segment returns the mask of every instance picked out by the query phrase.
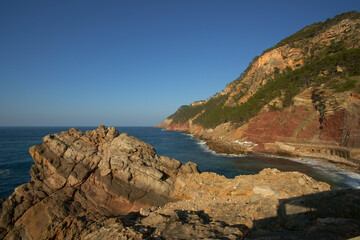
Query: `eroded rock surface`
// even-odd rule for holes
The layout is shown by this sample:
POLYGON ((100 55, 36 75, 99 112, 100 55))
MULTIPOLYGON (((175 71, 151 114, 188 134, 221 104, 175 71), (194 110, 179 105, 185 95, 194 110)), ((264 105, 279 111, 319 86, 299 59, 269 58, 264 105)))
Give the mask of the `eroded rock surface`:
POLYGON ((152 146, 126 134, 119 134, 115 128, 100 126, 96 130, 83 133, 75 128, 63 133, 49 135, 43 138, 43 144, 29 148, 35 163, 31 169, 31 181, 15 189, 14 193, 3 203, 0 222, 1 231, 0 238, 5 236, 10 239, 14 236, 26 236, 32 239, 46 239, 48 233, 53 231, 67 216, 78 216, 82 214, 99 214, 103 216, 116 216, 152 206, 162 205, 171 200, 170 193, 173 189, 174 177, 184 174, 198 172, 196 165, 191 163, 183 165, 179 161, 166 157, 159 157, 152 146))
POLYGON ((360 234, 359 223, 360 210, 357 203, 360 199, 358 191, 331 192, 328 184, 319 182, 299 172, 281 172, 275 169, 266 169, 255 175, 238 176, 231 180, 214 173, 199 173, 196 164, 192 163, 183 164, 176 160, 166 157, 160 157, 150 145, 126 134, 120 134, 112 127, 99 126, 96 130, 83 133, 75 129, 60 133, 46 136, 42 144, 33 147, 29 150, 36 164, 31 168, 31 181, 18 187, 8 199, 1 201, 0 228, 0 238, 5 239, 190 239, 200 238, 227 239, 257 238, 268 237, 275 238, 310 239, 313 233, 318 238, 332 239, 345 236, 350 237, 360 234))

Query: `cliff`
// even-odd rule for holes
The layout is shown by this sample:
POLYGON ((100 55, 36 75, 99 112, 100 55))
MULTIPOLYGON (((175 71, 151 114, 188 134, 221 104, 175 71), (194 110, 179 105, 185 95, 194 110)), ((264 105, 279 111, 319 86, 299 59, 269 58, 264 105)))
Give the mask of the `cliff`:
POLYGON ((245 71, 238 79, 229 83, 223 91, 204 101, 181 107, 158 126, 170 130, 186 131, 205 141, 210 147, 216 151, 227 153, 241 152, 245 153, 254 151, 259 152, 317 157, 326 158, 342 167, 358 171, 360 140, 360 77, 360 14, 356 11, 338 15, 332 19, 313 24, 286 38, 270 49, 265 50, 261 56, 256 56, 245 71))
POLYGON ((194 163, 182 164, 178 161, 167 157, 158 156, 150 145, 126 134, 120 134, 112 127, 99 126, 98 129, 84 133, 75 129, 44 137, 42 144, 29 148, 35 163, 31 169, 31 181, 16 188, 13 194, 7 199, 1 201, 0 218, 0 239, 170 239, 217 238, 240 239, 246 237, 271 236, 275 234, 283 237, 300 238, 317 236, 325 238, 350 237, 360 234, 359 225, 360 210, 357 204, 360 196, 357 190, 343 190, 341 196, 336 192, 331 192, 328 184, 319 182, 299 172, 281 172, 275 169, 265 169, 256 175, 238 176, 233 179, 228 179, 214 173, 200 173, 194 163))

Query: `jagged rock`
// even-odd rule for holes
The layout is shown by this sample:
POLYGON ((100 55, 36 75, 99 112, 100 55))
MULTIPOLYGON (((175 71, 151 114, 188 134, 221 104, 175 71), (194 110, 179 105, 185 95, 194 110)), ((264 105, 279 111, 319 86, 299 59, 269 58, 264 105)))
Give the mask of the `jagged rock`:
POLYGON ((170 158, 158 156, 152 146, 126 134, 119 135, 115 128, 100 125, 96 130, 84 132, 74 129, 58 134, 51 134, 43 138, 43 144, 29 148, 35 163, 31 169, 31 182, 18 187, 12 195, 3 203, 0 217, 1 237, 9 238, 20 235, 35 239, 45 238, 48 226, 60 224, 62 219, 68 216, 76 216, 84 212, 106 216, 125 214, 132 211, 137 211, 142 207, 162 205, 171 200, 170 192, 173 187, 173 177, 194 173, 198 173, 197 166, 191 163, 183 165, 178 161, 170 158))
POLYGON ((294 172, 284 172, 274 169, 265 169, 256 175, 238 176, 231 180, 214 173, 200 173, 194 163, 183 164, 171 158, 158 156, 152 146, 126 134, 118 134, 114 128, 101 126, 96 130, 83 133, 75 129, 60 133, 46 136, 43 143, 29 149, 35 163, 31 170, 31 181, 18 187, 7 200, 1 201, 0 222, 0 239, 176 239, 212 238, 223 239, 241 239, 245 237, 270 236, 279 230, 284 238, 293 236, 289 229, 293 230, 304 239, 310 234, 329 238, 343 234, 350 237, 360 233, 358 219, 360 215, 358 204, 360 194, 355 191, 345 191, 340 193, 326 192, 330 189, 329 184, 318 182, 302 173, 294 172), (346 227, 342 227, 340 223, 347 223, 346 227))

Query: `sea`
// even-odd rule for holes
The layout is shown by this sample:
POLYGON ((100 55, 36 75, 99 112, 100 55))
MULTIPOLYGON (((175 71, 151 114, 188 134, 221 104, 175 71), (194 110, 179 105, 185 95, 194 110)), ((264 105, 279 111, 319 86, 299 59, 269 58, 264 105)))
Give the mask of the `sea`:
MULTIPOLYGON (((256 154, 252 155, 230 155, 218 154, 208 149, 204 142, 199 140, 195 139, 190 135, 179 132, 167 131, 163 129, 148 127, 115 127, 121 133, 126 133, 152 145, 155 149, 158 155, 174 158, 184 163, 189 161, 197 163, 200 171, 210 171, 232 178, 238 175, 244 175, 255 174, 266 168, 276 168, 282 171, 299 171, 308 175, 317 180, 326 182, 330 184, 332 189, 355 188, 360 188, 360 175, 338 168, 334 166, 325 164, 309 158, 287 158, 256 154)), ((43 137, 49 134, 58 133, 62 131, 67 131, 71 127, 0 127, 0 198, 6 198, 10 196, 16 187, 30 180, 29 170, 34 163, 29 153, 30 146, 41 144, 43 137)), ((75 127, 84 132, 88 130, 96 129, 96 127, 75 127)))

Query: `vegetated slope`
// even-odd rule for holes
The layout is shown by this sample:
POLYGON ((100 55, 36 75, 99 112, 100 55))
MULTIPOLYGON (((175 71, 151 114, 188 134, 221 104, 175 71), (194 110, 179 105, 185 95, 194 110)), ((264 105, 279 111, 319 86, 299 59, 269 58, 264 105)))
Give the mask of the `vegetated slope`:
POLYGON ((188 131, 206 139, 225 138, 233 140, 249 140, 258 144, 253 150, 263 151, 270 150, 264 145, 278 141, 286 142, 321 143, 359 148, 360 144, 359 129, 360 104, 359 100, 360 86, 360 13, 354 11, 338 15, 331 19, 308 26, 281 41, 273 47, 264 51, 261 56, 256 56, 239 78, 228 84, 224 90, 205 101, 196 102, 188 106, 182 106, 158 126, 173 130, 181 130, 188 131))

